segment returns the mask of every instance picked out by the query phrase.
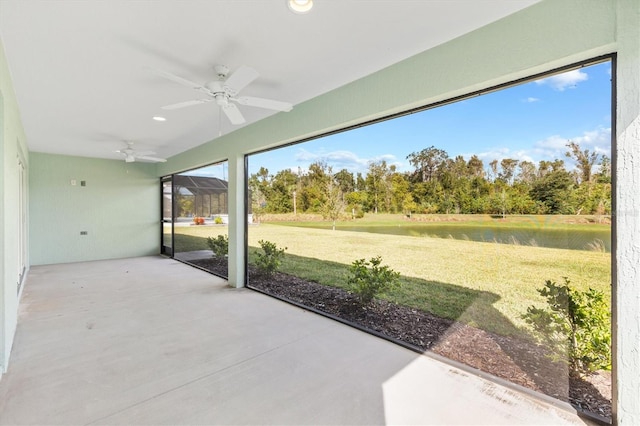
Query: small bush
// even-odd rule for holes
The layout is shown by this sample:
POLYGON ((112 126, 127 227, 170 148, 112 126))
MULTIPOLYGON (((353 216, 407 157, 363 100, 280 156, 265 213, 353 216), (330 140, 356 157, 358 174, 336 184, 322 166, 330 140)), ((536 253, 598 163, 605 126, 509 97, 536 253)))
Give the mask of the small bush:
POLYGON ((214 220, 214 224, 222 224, 224 223, 222 218, 220 216, 216 216, 214 220))
POLYGON ((548 309, 542 309, 530 306, 522 317, 528 324, 532 325, 540 341, 547 343, 552 351, 551 357, 557 361, 567 362, 572 372, 578 375, 604 369, 608 371, 611 367, 611 344, 610 313, 603 293, 590 288, 587 292, 580 292, 570 287, 570 280, 564 276, 564 285, 559 286, 554 282, 547 280, 544 288, 537 290, 541 295, 547 299, 548 309))
POLYGON ((213 253, 213 257, 223 257, 228 255, 229 240, 227 235, 218 235, 216 238, 210 237, 207 238, 207 244, 213 253))
POLYGON ((353 262, 349 269, 350 275, 348 279, 348 283, 363 305, 369 304, 374 298, 392 288, 400 286, 400 274, 394 271, 387 266, 380 266, 382 261, 380 256, 369 259, 371 260, 360 259, 353 262))
POLYGON ((270 276, 274 274, 279 268, 284 258, 284 253, 287 248, 279 249, 276 244, 268 241, 259 240, 259 243, 263 252, 256 252, 256 265, 261 275, 270 276))

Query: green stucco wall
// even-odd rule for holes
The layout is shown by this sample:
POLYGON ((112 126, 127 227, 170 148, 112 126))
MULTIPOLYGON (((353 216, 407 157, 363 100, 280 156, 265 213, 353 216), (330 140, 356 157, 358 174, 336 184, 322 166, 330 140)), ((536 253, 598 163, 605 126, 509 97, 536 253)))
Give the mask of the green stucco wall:
POLYGON ((19 242, 19 226, 18 157, 28 169, 29 159, 26 143, 26 139, 2 44, 0 42, 0 375, 6 369, 17 323, 18 297, 18 286, 20 269, 18 252, 19 242))
POLYGON ((31 153, 30 184, 30 248, 32 265, 72 262, 159 254, 160 234, 160 190, 154 164, 127 163, 123 161, 96 159, 38 153, 31 153), (82 181, 86 182, 86 186, 81 186, 82 181), (72 180, 76 180, 76 185, 72 185, 72 180), (80 235, 85 230, 88 235, 80 235))

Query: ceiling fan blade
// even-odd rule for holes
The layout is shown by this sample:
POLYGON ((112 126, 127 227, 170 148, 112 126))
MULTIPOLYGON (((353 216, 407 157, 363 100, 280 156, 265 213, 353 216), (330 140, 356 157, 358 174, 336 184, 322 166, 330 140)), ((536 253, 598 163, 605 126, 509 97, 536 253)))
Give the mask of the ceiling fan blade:
POLYGON ((242 105, 244 105, 262 108, 280 111, 286 112, 291 111, 293 107, 292 104, 286 102, 254 97, 244 96, 237 98, 231 98, 235 101, 242 105))
POLYGON ((171 73, 158 69, 152 68, 153 72, 162 77, 166 79, 196 90, 206 91, 206 88, 199 84, 171 73))
POLYGON ((253 81, 259 76, 258 72, 254 69, 250 67, 243 65, 235 71, 232 75, 228 77, 224 83, 224 87, 227 92, 232 96, 236 94, 253 81))
POLYGON ((221 106, 222 110, 228 118, 232 124, 237 125, 245 123, 245 119, 240 111, 235 104, 229 103, 221 106))
POLYGON ((133 153, 136 157, 140 158, 143 156, 153 156, 155 153, 155 151, 134 151, 133 153))
POLYGON ((192 100, 164 106, 161 107, 161 109, 168 110, 178 109, 190 106, 206 103, 213 101, 213 99, 205 98, 207 99, 192 100))
POLYGON ((143 155, 136 155, 135 158, 138 159, 156 162, 165 162, 168 160, 161 158, 143 155))

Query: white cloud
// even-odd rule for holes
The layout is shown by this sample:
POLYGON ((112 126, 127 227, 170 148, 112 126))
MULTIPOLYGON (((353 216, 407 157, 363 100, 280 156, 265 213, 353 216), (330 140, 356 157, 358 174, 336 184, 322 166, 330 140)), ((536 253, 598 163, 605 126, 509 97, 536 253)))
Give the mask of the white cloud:
POLYGON ((352 172, 366 172, 368 168, 368 163, 384 160, 389 166, 394 165, 399 169, 403 166, 402 162, 398 161, 396 157, 392 154, 385 154, 368 158, 361 157, 351 151, 341 150, 327 152, 323 151, 313 152, 300 148, 295 155, 295 159, 299 164, 301 168, 306 169, 311 163, 321 161, 332 167, 334 172, 336 172, 342 169, 347 169, 352 172))
POLYGON ((323 151, 319 151, 314 153, 303 148, 298 148, 294 156, 295 160, 299 162, 310 162, 317 161, 320 156, 322 155, 323 151))
POLYGON ((547 85, 555 90, 559 91, 563 91, 569 88, 575 88, 578 83, 588 80, 588 74, 587 74, 581 70, 573 70, 571 71, 545 78, 540 80, 535 80, 536 84, 541 85, 547 85))
MULTIPOLYGON (((515 159, 519 161, 527 161, 534 162, 528 150, 516 150, 514 151, 508 148, 500 148, 474 154, 480 158, 486 166, 494 160, 498 160, 499 162, 504 159, 507 158, 515 159)), ((468 160, 473 154, 463 154, 464 158, 468 160)))
POLYGON ((539 141, 534 144, 533 152, 536 157, 542 159, 562 159, 569 164, 571 163, 570 159, 565 156, 567 149, 566 145, 571 141, 577 143, 582 150, 588 149, 592 152, 596 152, 601 155, 606 155, 611 157, 611 128, 600 127, 589 131, 584 131, 581 135, 569 137, 554 135, 539 141))
POLYGON ((584 149, 589 148, 592 152, 594 151, 600 154, 605 154, 611 157, 611 128, 599 128, 595 130, 584 132, 583 135, 571 139, 572 141, 577 143, 584 149))
POLYGON ((559 135, 552 135, 544 139, 535 142, 534 147, 534 152, 547 156, 557 156, 555 155, 562 150, 563 154, 566 149, 566 145, 570 139, 559 135))
POLYGON ((564 160, 569 170, 574 167, 572 160, 565 155, 568 149, 566 145, 571 141, 577 143, 582 150, 589 149, 590 152, 594 152, 611 157, 611 128, 600 127, 593 130, 585 131, 581 135, 567 137, 560 135, 552 135, 534 143, 532 149, 513 149, 506 147, 495 148, 482 152, 460 154, 467 160, 473 155, 477 155, 483 162, 486 168, 494 159, 499 162, 503 159, 508 158, 515 159, 519 161, 528 161, 537 164, 542 160, 549 160, 559 159, 564 160))
POLYGON ((538 102, 541 100, 538 98, 533 97, 529 97, 527 98, 522 100, 523 102, 528 103, 533 103, 538 102))

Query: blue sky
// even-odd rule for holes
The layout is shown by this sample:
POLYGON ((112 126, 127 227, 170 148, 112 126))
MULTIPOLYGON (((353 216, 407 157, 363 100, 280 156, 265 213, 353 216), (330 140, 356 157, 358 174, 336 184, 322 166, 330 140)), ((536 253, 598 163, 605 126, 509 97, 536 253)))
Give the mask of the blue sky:
POLYGON ((405 157, 409 154, 433 146, 446 151, 451 158, 461 154, 468 160, 474 153, 482 159, 486 167, 494 159, 511 158, 536 162, 558 158, 564 159, 569 170, 574 166, 564 155, 568 140, 576 142, 582 147, 609 156, 611 148, 611 63, 607 62, 594 65, 437 108, 288 147, 254 155, 249 158, 249 173, 254 173, 263 165, 273 174, 286 168, 306 170, 313 161, 325 161, 336 172, 344 168, 352 172, 366 172, 369 161, 386 160, 388 164, 395 164, 399 171, 408 171, 412 169, 405 157))

